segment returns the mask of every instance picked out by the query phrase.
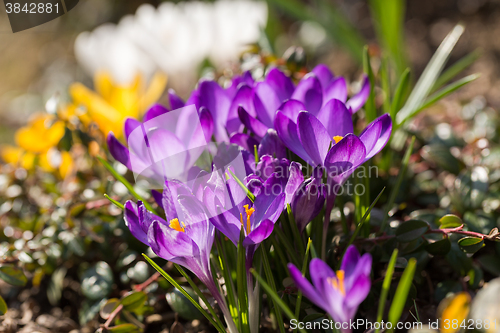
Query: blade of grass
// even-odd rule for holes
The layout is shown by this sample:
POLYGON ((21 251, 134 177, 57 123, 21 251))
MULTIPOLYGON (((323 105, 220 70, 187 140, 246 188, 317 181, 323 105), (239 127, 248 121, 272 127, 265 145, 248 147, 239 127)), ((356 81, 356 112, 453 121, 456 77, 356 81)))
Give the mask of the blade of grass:
POLYGON ((124 205, 108 196, 107 194, 104 194, 105 198, 106 198, 112 203, 119 208, 123 210, 124 209, 124 205))
POLYGON ((371 65, 370 60, 369 49, 366 45, 363 50, 363 63, 364 71, 368 76, 370 84, 370 93, 368 98, 364 106, 367 122, 371 122, 375 119, 377 115, 376 111, 375 98, 375 77, 371 65))
POLYGON ((296 252, 294 248, 286 237, 283 232, 279 227, 275 227, 273 232, 277 235, 279 240, 282 245, 284 245, 292 261, 295 265, 299 265, 299 261, 296 252))
POLYGON ((224 328, 224 324, 221 322, 219 317, 218 317, 210 303, 205 296, 200 290, 198 287, 192 280, 182 267, 177 264, 174 263, 174 266, 181 274, 187 281, 194 291, 198 296, 203 301, 210 312, 221 328, 224 328))
POLYGON ((250 333, 249 321, 248 306, 249 304, 247 292, 246 267, 246 252, 243 246, 243 241, 245 237, 243 228, 241 227, 240 238, 237 249, 237 282, 236 286, 237 290, 239 311, 241 318, 241 324, 240 331, 244 333, 250 333))
POLYGON ((392 324, 392 328, 396 327, 396 323, 398 322, 400 318, 408 296, 412 283, 415 272, 417 262, 415 258, 411 258, 408 262, 408 264, 404 271, 397 288, 393 301, 389 310, 388 319, 392 324))
MULTIPOLYGON (((261 256, 265 274, 269 285, 273 292, 277 294, 276 285, 274 280, 274 276, 270 266, 269 262, 265 248, 261 244, 260 248, 261 256)), ((274 306, 276 318, 279 329, 281 333, 285 333, 285 329, 282 314, 279 305, 275 301, 275 300, 271 298, 274 306)))
MULTIPOLYGON (((298 321, 294 314, 291 310, 283 301, 278 294, 273 291, 273 290, 265 281, 255 270, 256 269, 251 268, 250 271, 265 290, 266 292, 276 303, 283 311, 283 312, 290 320, 294 320, 298 321)), ((300 333, 308 333, 303 329, 299 328, 300 333)))
POLYGON ((421 111, 427 108, 446 96, 450 94, 465 85, 475 80, 480 77, 480 74, 472 74, 454 82, 448 85, 435 93, 428 98, 425 103, 415 110, 414 115, 416 115, 421 111))
POLYGON ((375 199, 367 210, 358 224, 346 247, 346 249, 353 243, 359 232, 363 226, 375 204, 376 204, 381 196, 385 190, 386 187, 384 187, 375 199))
POLYGON ((410 157, 413 151, 414 144, 415 140, 415 136, 413 136, 410 144, 405 153, 402 163, 402 165, 399 171, 395 186, 392 190, 384 213, 384 217, 380 227, 379 233, 383 232, 386 226, 387 221, 389 217, 388 215, 389 211, 393 206, 404 176, 406 172, 410 157))
MULTIPOLYGON (((312 242, 310 238, 309 237, 305 252, 304 259, 301 272, 303 277, 304 276, 305 276, 307 268, 307 265, 309 257, 309 252, 312 242)), ((295 317, 299 317, 300 312, 300 308, 303 295, 301 291, 299 291, 297 297, 295 311, 295 317)))
POLYGON ((237 322, 240 320, 237 303, 236 294, 234 290, 234 286, 233 281, 231 275, 231 268, 229 267, 227 258, 219 237, 216 237, 216 246, 218 254, 219 260, 219 265, 220 271, 223 275, 226 287, 228 304, 231 315, 234 321, 237 322))
POLYGON ((225 329, 220 328, 217 322, 211 317, 209 313, 204 310, 200 305, 200 304, 193 299, 190 294, 185 291, 175 280, 151 259, 144 253, 142 254, 148 263, 156 270, 171 284, 177 289, 197 308, 209 321, 220 333, 226 333, 225 329))
POLYGON ((442 74, 436 81, 434 85, 430 91, 435 91, 439 89, 468 67, 473 63, 479 58, 481 54, 479 50, 475 50, 459 60, 442 73, 442 74))
POLYGON ((381 68, 379 73, 382 90, 384 93, 384 98, 382 107, 384 115, 386 113, 391 114, 391 90, 388 57, 384 55, 381 60, 381 68))
MULTIPOLYGON (((385 305, 391 282, 394 271, 396 261, 398 254, 398 249, 394 249, 389 262, 385 275, 379 300, 379 305, 377 315, 377 322, 382 322, 383 312, 384 314, 385 305)), ((380 328, 376 329, 375 333, 379 333, 380 328)))
POLYGON ((292 212, 290 204, 287 204, 287 208, 286 206, 287 211, 288 219, 292 233, 294 238, 294 242, 298 245, 299 249, 298 249, 300 253, 304 253, 305 250, 302 238, 300 234, 300 232, 296 223, 295 220, 294 216, 292 212))
POLYGON ((137 200, 141 200, 144 204, 147 209, 155 214, 157 214, 153 207, 143 198, 136 192, 131 184, 121 175, 112 167, 109 163, 99 156, 96 157, 110 173, 119 181, 125 186, 132 196, 134 196, 137 200))
POLYGON ((228 170, 233 178, 238 184, 246 193, 247 197, 253 202, 255 201, 255 196, 243 183, 229 168, 228 170))
POLYGON ((398 113, 396 119, 396 126, 400 127, 400 126, 413 117, 415 110, 419 108, 424 102, 435 83, 456 43, 464 31, 464 27, 460 24, 455 26, 451 32, 446 37, 440 45, 421 75, 403 108, 398 113))
POLYGON ((390 114, 392 119, 395 120, 398 112, 402 106, 406 94, 409 86, 410 80, 410 70, 408 67, 402 74, 399 81, 394 94, 392 101, 390 114))

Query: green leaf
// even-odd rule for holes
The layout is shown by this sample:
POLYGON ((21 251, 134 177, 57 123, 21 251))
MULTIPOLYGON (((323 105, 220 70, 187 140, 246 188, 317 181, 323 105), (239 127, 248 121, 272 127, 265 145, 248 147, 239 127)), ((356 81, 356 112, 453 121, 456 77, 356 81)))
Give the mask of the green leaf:
POLYGON ((90 268, 85 271, 82 277, 81 288, 82 292, 88 299, 93 300, 97 300, 102 299, 108 296, 111 291, 113 282, 113 273, 110 266, 104 261, 100 261, 90 268))
POLYGON ((367 75, 370 82, 370 93, 364 107, 367 121, 370 122, 374 120, 377 117, 375 101, 375 78, 372 67, 371 68, 371 63, 368 46, 365 46, 363 53, 363 63, 364 71, 367 75))
MULTIPOLYGON (((379 300, 379 303, 377 315, 377 322, 382 322, 383 312, 384 314, 385 305, 390 287, 398 253, 398 249, 394 249, 389 262, 385 275, 379 300)), ((380 328, 376 330, 376 333, 380 332, 380 328)))
MULTIPOLYGON (((305 276, 307 270, 307 266, 309 257, 309 252, 312 242, 310 238, 309 237, 308 241, 305 254, 301 272, 303 277, 304 276, 305 276)), ((300 312, 300 308, 303 294, 299 291, 298 293, 295 311, 295 317, 299 317, 300 312)))
POLYGON ((22 270, 18 267, 8 264, 0 266, 0 279, 1 279, 10 284, 15 286, 19 286, 21 287, 26 285, 27 281, 27 279, 22 270))
POLYGON ((444 229, 460 227, 463 223, 462 219, 457 216, 452 214, 450 214, 443 216, 439 221, 440 225, 439 229, 444 229))
POLYGON ((390 114, 392 119, 395 120, 398 112, 402 106, 406 94, 409 86, 410 80, 410 69, 406 68, 402 74, 399 81, 395 91, 394 96, 392 101, 390 114))
POLYGON ((100 314, 103 319, 106 320, 109 318, 109 317, 116 309, 120 304, 120 300, 116 298, 112 298, 112 299, 107 300, 102 306, 100 310, 100 314))
POLYGON ((122 298, 121 303, 123 306, 125 310, 132 311, 141 307, 144 305, 148 298, 146 293, 141 291, 135 291, 137 292, 132 292, 122 298))
POLYGON ((426 248, 425 248, 427 252, 433 255, 446 255, 451 249, 451 242, 448 237, 446 237, 442 239, 432 243, 427 244, 426 248))
POLYGON ((447 69, 443 73, 436 81, 431 91, 436 91, 452 79, 459 74, 473 63, 480 57, 481 53, 477 50, 475 50, 459 60, 447 69))
POLYGON ((400 224, 396 230, 395 235, 396 233, 396 239, 400 242, 410 242, 421 237, 423 235, 430 229, 429 225, 427 222, 419 220, 410 220, 400 224))
POLYGON ((67 272, 67 268, 63 266, 55 270, 51 277, 51 280, 47 289, 47 297, 51 305, 56 306, 61 298, 64 285, 64 279, 67 272))
POLYGON ((392 190, 390 195, 389 200, 385 208, 384 217, 380 228, 380 232, 383 232, 387 223, 389 216, 389 212, 392 207, 393 206, 398 193, 401 186, 402 181, 406 172, 411 154, 412 154, 415 141, 415 137, 413 135, 411 142, 404 155, 401 167, 399 171, 395 186, 392 190))
MULTIPOLYGON (((279 295, 272 290, 272 289, 265 281, 255 270, 256 269, 251 268, 250 271, 259 282, 268 295, 270 296, 283 311, 286 316, 291 320, 298 320, 295 316, 293 312, 291 310, 284 302, 279 295)), ((300 329, 298 330, 303 333, 308 333, 303 329, 298 328, 300 329)))
POLYGON ((124 209, 124 205, 121 203, 113 199, 106 194, 104 194, 105 198, 106 198, 112 203, 119 208, 123 210, 124 209))
MULTIPOLYGON (((271 289, 277 294, 277 291, 273 273, 270 266, 266 251, 262 245, 260 247, 261 251, 262 261, 267 280, 271 289)), ((275 300, 271 298, 272 300, 276 316, 277 322, 278 327, 281 333, 285 333, 285 329, 281 311, 279 305, 275 301, 275 300)))
POLYGON ((238 184, 245 192, 248 198, 253 202, 255 201, 255 196, 243 183, 231 170, 232 169, 228 169, 229 173, 231 174, 233 178, 238 184))
POLYGON ((483 269, 488 272, 494 275, 499 276, 500 276, 500 259, 497 255, 491 254, 486 254, 488 255, 483 255, 478 257, 477 260, 483 269))
POLYGON ((461 25, 456 25, 452 31, 447 35, 429 62, 415 86, 404 106, 398 113, 396 119, 396 125, 399 127, 408 120, 412 118, 415 112, 424 102, 435 83, 456 43, 464 31, 464 27, 461 25))
POLYGON ((143 253, 142 255, 151 266, 156 270, 171 284, 177 289, 197 308, 210 322, 220 333, 226 333, 224 329, 221 329, 211 316, 202 308, 198 302, 193 299, 190 294, 179 285, 175 279, 174 279, 159 266, 151 259, 147 255, 143 253))
POLYGON ((140 328, 133 324, 129 323, 124 323, 126 324, 122 324, 112 327, 108 328, 107 331, 115 333, 131 333, 140 332, 140 328))
POLYGON ((443 88, 427 98, 424 103, 413 111, 412 117, 416 115, 421 111, 429 107, 434 104, 441 99, 462 87, 467 84, 475 80, 480 77, 480 74, 472 74, 454 82, 443 88))
POLYGON ((249 323, 248 304, 249 306, 247 291, 246 261, 246 250, 243 246, 243 242, 245 237, 244 232, 243 226, 240 230, 240 237, 237 249, 237 290, 239 311, 241 319, 241 324, 240 331, 244 333, 249 333, 250 331, 249 323))
POLYGON ((409 292, 411 288, 413 279, 415 272, 417 262, 415 258, 411 258, 408 262, 408 264, 404 271, 397 288, 393 301, 389 310, 388 318, 391 323, 393 328, 396 327, 396 324, 399 320, 403 311, 409 292))
POLYGON ((461 238, 458 242, 459 247, 465 252, 468 253, 474 253, 476 252, 484 246, 484 241, 482 238, 476 237, 466 236, 468 237, 461 238))
POLYGON ((6 303, 4 299, 0 296, 0 315, 4 315, 8 310, 7 304, 6 303))

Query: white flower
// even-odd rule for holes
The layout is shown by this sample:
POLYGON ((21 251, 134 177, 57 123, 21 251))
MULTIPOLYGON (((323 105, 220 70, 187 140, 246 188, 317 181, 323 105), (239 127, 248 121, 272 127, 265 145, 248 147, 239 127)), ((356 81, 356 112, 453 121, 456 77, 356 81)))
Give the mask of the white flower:
POLYGON ((267 5, 264 1, 241 0, 224 0, 211 3, 193 1, 176 4, 164 2, 157 9, 148 4, 141 5, 134 16, 125 16, 117 25, 107 24, 97 28, 91 33, 87 32, 80 34, 75 43, 76 57, 83 67, 92 75, 101 70, 108 71, 116 81, 125 84, 131 82, 137 73, 150 77, 154 71, 161 70, 172 76, 184 76, 191 78, 195 76, 199 65, 205 59, 209 58, 214 65, 221 66, 236 60, 246 46, 257 41, 267 21, 267 5))

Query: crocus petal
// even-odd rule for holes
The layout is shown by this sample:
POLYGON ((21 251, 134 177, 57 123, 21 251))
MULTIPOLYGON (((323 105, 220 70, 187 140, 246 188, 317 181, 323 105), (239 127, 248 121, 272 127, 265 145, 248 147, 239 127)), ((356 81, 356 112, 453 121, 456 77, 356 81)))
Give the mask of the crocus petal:
POLYGON ((280 111, 277 111, 274 126, 280 138, 287 147, 301 158, 306 161, 311 159, 308 154, 304 149, 300 140, 296 124, 289 118, 280 111))
POLYGON ((269 84, 276 93, 280 101, 284 101, 287 99, 289 99, 294 91, 294 85, 291 79, 278 69, 276 68, 271 69, 266 77, 265 82, 269 84))
POLYGON ((258 141, 254 138, 244 133, 235 133, 230 139, 230 143, 238 145, 246 150, 250 152, 253 152, 255 148, 253 147, 257 146, 258 148, 259 144, 258 141))
POLYGON ((225 127, 231 102, 224 89, 220 87, 218 83, 213 81, 202 81, 199 86, 199 97, 200 107, 203 106, 207 108, 212 115, 214 123, 214 134, 217 140, 227 142, 229 141, 225 127))
POLYGON ((371 286, 371 282, 369 276, 363 275, 359 275, 355 281, 346 295, 345 300, 345 307, 350 310, 349 317, 353 318, 356 312, 358 307, 363 301, 367 296, 370 290, 371 286))
POLYGON ((265 125, 255 118, 248 114, 244 108, 240 106, 238 109, 238 114, 241 121, 247 128, 257 136, 260 138, 264 137, 267 132, 267 130, 269 127, 265 125))
POLYGON ((362 256, 361 256, 356 266, 348 275, 346 271, 345 284, 346 290, 351 289, 357 278, 361 275, 369 277, 371 272, 372 262, 372 256, 368 253, 366 253, 362 256))
POLYGON ((275 90, 266 82, 258 82, 254 88, 255 93, 253 97, 253 101, 256 115, 258 117, 259 121, 269 128, 273 126, 274 114, 281 104, 282 100, 278 96, 275 90))
POLYGON ((305 104, 300 101, 292 99, 285 101, 279 108, 280 111, 289 118, 295 122, 297 121, 297 118, 300 112, 306 110, 305 104))
POLYGON ((228 114, 227 124, 226 126, 229 133, 231 134, 237 131, 239 131, 242 126, 241 120, 239 119, 238 110, 239 106, 242 106, 252 117, 256 117, 253 101, 253 91, 251 87, 243 83, 238 89, 231 103, 228 114))
POLYGON ((346 276, 348 276, 352 274, 357 266, 360 256, 360 255, 357 249, 354 245, 350 245, 347 249, 343 257, 341 267, 340 269, 344 271, 346 276))
POLYGON ((314 272, 314 274, 311 274, 311 277, 313 284, 318 291, 324 293, 323 286, 323 281, 329 278, 336 276, 334 271, 322 260, 318 258, 315 258, 311 260, 309 267, 310 272, 314 272))
POLYGON ((155 105, 151 106, 145 114, 143 118, 143 121, 144 123, 150 120, 169 112, 169 110, 164 106, 160 104, 153 104, 155 105))
POLYGON ((263 138, 259 146, 258 151, 258 156, 269 155, 273 156, 279 159, 286 157, 286 148, 278 136, 276 130, 272 129, 268 129, 267 133, 263 138))
POLYGON ((126 140, 128 141, 129 136, 132 132, 133 130, 142 125, 142 123, 137 120, 133 118, 128 118, 125 120, 124 127, 124 132, 126 140))
POLYGON ((110 152, 114 159, 118 161, 124 165, 129 169, 131 169, 132 168, 130 160, 130 154, 128 149, 117 139, 116 138, 112 132, 110 132, 107 137, 107 145, 110 152))
POLYGON ((127 201, 124 206, 124 217, 125 223, 134 237, 143 243, 149 245, 147 237, 147 230, 143 230, 139 221, 137 205, 131 201, 127 201))
POLYGON ((310 158, 307 162, 314 166, 323 165, 326 156, 330 145, 332 141, 325 128, 317 118, 308 112, 303 111, 299 114, 297 122, 300 140, 305 150, 310 158))
POLYGON ((302 171, 302 165, 294 161, 290 163, 288 180, 285 189, 285 205, 290 204, 293 196, 296 191, 304 180, 304 177, 302 171))
POLYGON ((337 99, 345 103, 347 99, 348 94, 347 89, 347 85, 345 79, 342 77, 337 77, 332 81, 326 89, 323 98, 323 104, 325 104, 331 100, 333 99, 337 99))
POLYGON ((171 109, 174 110, 184 107, 185 103, 184 102, 176 93, 173 89, 169 89, 168 92, 169 99, 170 103, 171 109))
POLYGON ((360 138, 365 145, 367 153, 365 159, 366 161, 375 155, 383 149, 389 140, 392 132, 392 121, 389 114, 384 114, 375 120, 365 128, 365 130, 360 134, 360 138))
POLYGON ((271 235, 274 227, 274 222, 268 219, 267 219, 263 221, 254 229, 246 236, 243 242, 243 246, 246 247, 250 245, 255 245, 259 244, 266 239, 271 235))
POLYGON ((349 133, 353 133, 353 128, 352 115, 341 101, 336 99, 333 99, 323 106, 317 115, 318 120, 323 124, 327 131, 330 138, 332 138, 335 136, 341 136, 343 137, 349 133))
POLYGON ((368 77, 369 76, 364 75, 364 77, 361 89, 356 95, 352 97, 348 100, 346 105, 347 107, 352 109, 353 114, 357 112, 365 103, 369 96, 370 92, 370 83, 368 77))
POLYGON ((298 289, 311 301, 319 307, 327 311, 328 306, 322 297, 318 292, 304 276, 303 278, 301 271, 292 264, 288 264, 288 268, 290 272, 290 275, 298 289))
POLYGON ((299 83, 294 92, 291 98, 303 102, 305 106, 307 111, 311 112, 315 116, 320 109, 323 103, 322 90, 321 84, 318 79, 314 74, 309 74, 302 79, 299 83))
POLYGON ((201 108, 199 114, 200 119, 200 123, 205 139, 205 144, 211 141, 214 130, 213 118, 212 117, 209 111, 204 108, 201 108))
POLYGON ((327 170, 329 181, 333 181, 334 184, 343 184, 356 168, 363 162, 366 155, 366 151, 364 145, 358 137, 352 134, 348 134, 330 149, 325 159, 325 166, 327 170))
POLYGON ((173 178, 182 175, 185 171, 186 166, 189 160, 189 153, 183 143, 172 133, 166 130, 158 129, 148 135, 150 145, 150 149, 153 159, 157 165, 162 165, 164 172, 164 177, 173 178))
POLYGON ((326 65, 322 64, 319 64, 311 71, 315 74, 319 80, 324 91, 326 89, 331 81, 334 77, 333 73, 330 70, 326 65))
POLYGON ((156 221, 154 221, 149 228, 148 233, 148 241, 154 253, 166 260, 172 261, 177 257, 182 257, 187 258, 195 256, 199 257, 199 248, 187 234, 173 229, 156 221))

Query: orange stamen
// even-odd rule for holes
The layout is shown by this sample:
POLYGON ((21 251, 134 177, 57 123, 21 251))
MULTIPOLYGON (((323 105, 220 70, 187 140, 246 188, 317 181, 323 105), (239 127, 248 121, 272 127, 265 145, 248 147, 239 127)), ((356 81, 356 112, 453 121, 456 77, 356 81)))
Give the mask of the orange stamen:
MULTIPOLYGON (((246 230, 247 236, 251 231, 251 224, 250 219, 251 215, 255 212, 255 209, 253 207, 249 209, 249 205, 247 204, 248 205, 244 205, 246 216, 246 230)), ((240 213, 240 221, 242 225, 243 226, 244 226, 243 217, 242 213, 240 213)))
POLYGON ((175 218, 171 220, 170 221, 169 227, 177 231, 181 232, 185 232, 185 224, 182 222, 179 223, 179 222, 178 218, 175 218))
POLYGON ((343 295, 345 296, 345 288, 344 284, 345 272, 342 270, 338 270, 336 273, 336 277, 331 277, 326 280, 331 284, 334 289, 338 291, 343 295))
POLYGON ((333 139, 335 142, 335 144, 339 142, 339 141, 343 139, 343 137, 341 136, 334 136, 333 139))

